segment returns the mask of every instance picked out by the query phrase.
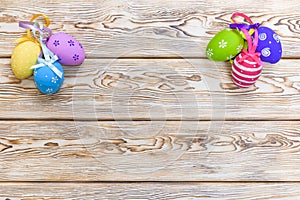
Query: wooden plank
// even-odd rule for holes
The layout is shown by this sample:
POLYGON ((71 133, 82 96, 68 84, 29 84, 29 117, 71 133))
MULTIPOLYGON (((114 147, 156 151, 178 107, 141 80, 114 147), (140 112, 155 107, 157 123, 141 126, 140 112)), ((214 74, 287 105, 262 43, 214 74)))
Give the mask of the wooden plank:
POLYGON ((275 66, 266 65, 260 78, 255 87, 248 89, 239 89, 232 83, 230 73, 231 68, 229 63, 217 63, 202 59, 87 59, 85 63, 78 67, 65 67, 65 81, 63 87, 57 94, 48 96, 40 94, 34 85, 32 78, 21 81, 15 78, 10 69, 9 59, 0 59, 0 87, 0 119, 54 119, 109 120, 225 120, 295 120, 300 119, 300 104, 299 95, 300 75, 299 60, 283 60, 275 66))
POLYGON ((299 57, 300 49, 299 45, 294 45, 300 42, 299 26, 298 22, 300 7, 299 2, 292 0, 281 2, 274 0, 267 0, 262 3, 254 0, 235 2, 237 1, 217 0, 206 1, 192 0, 183 0, 179 1, 167 0, 162 4, 160 0, 143 1, 131 0, 116 0, 100 1, 94 0, 88 1, 70 1, 56 0, 46 1, 41 4, 31 0, 17 1, 3 0, 1 4, 0 25, 0 56, 9 56, 14 46, 12 41, 19 37, 24 31, 18 28, 18 21, 30 19, 33 13, 46 13, 52 20, 51 28, 56 32, 64 31, 78 38, 83 44, 89 57, 130 57, 134 56, 151 57, 163 56, 168 57, 184 57, 188 56, 197 57, 204 57, 206 45, 215 33, 228 26, 231 14, 236 11, 245 12, 256 22, 261 22, 273 29, 279 34, 283 44, 283 57, 299 57))
POLYGON ((7 181, 299 181, 300 175, 300 153, 299 149, 300 143, 300 126, 298 121, 289 121, 242 122, 238 121, 224 122, 152 121, 137 122, 129 121, 103 122, 39 121, 1 121, 0 126, 1 133, 0 144, 0 181, 7 181))
POLYGON ((224 200, 233 199, 282 199, 296 200, 300 198, 300 183, 141 183, 69 183, 6 183, 1 185, 0 190, 0 198, 3 199, 7 198, 11 200, 36 200, 41 199, 45 200, 50 199, 110 199, 136 199, 161 200, 174 199, 178 200, 187 199, 193 200, 200 199, 220 199, 224 200))

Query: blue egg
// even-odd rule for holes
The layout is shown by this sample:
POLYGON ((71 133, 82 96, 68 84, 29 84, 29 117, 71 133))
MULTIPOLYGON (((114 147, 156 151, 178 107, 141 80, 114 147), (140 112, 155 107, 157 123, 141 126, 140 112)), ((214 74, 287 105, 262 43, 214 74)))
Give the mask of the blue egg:
POLYGON ((62 72, 62 78, 61 78, 54 73, 50 68, 51 67, 45 66, 47 65, 35 69, 34 72, 34 81, 36 86, 39 90, 41 92, 45 94, 52 94, 58 91, 60 88, 63 82, 64 78, 64 72, 61 64, 57 61, 52 64, 56 67, 56 68, 62 72))
POLYGON ((258 28, 258 32, 259 36, 258 45, 256 51, 261 53, 261 55, 260 57, 263 62, 271 63, 272 64, 276 63, 281 59, 282 55, 282 46, 278 36, 273 30, 267 27, 262 26, 258 28))

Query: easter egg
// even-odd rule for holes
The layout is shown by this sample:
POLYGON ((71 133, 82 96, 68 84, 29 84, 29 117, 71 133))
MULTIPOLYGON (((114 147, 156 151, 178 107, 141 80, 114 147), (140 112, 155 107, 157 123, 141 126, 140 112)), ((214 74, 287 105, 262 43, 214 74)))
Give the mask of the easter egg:
POLYGON ((76 39, 66 33, 60 32, 50 36, 47 42, 47 46, 54 54, 58 56, 59 60, 60 63, 64 65, 69 65, 73 66, 75 65, 79 65, 84 62, 85 56, 85 52, 82 46, 76 39))
POLYGON ((281 59, 282 55, 282 48, 280 40, 277 34, 271 29, 267 27, 262 26, 258 28, 258 32, 259 36, 258 45, 256 51, 261 53, 261 55, 260 57, 263 62, 271 63, 272 64, 276 63, 281 59))
MULTIPOLYGON (((232 65, 232 79, 235 84, 239 87, 241 88, 245 88, 249 87, 255 83, 261 74, 262 70, 262 65, 261 65, 255 61, 253 57, 247 57, 247 58, 243 60, 242 58, 244 57, 246 53, 244 51, 238 55, 234 60, 233 64, 232 65)), ((257 58, 259 58, 258 55, 257 58)))
POLYGON ((61 64, 57 61, 52 64, 58 69, 58 70, 62 72, 62 78, 61 78, 54 73, 50 68, 51 67, 45 66, 47 65, 35 69, 34 72, 34 81, 36 86, 39 90, 41 92, 45 94, 52 94, 58 91, 60 88, 63 82, 64 78, 64 72, 61 64))
POLYGON ((211 40, 208 45, 206 49, 206 54, 209 59, 216 61, 224 61, 229 60, 233 58, 238 54, 240 53, 244 46, 244 40, 242 36, 239 32, 239 31, 232 29, 225 29, 216 34, 211 40))
POLYGON ((37 61, 37 59, 41 51, 41 49, 39 45, 31 41, 27 41, 17 44, 12 53, 11 60, 11 64, 12 70, 15 76, 19 79, 23 79, 27 78, 31 76, 33 72, 33 69, 31 69, 31 66, 35 65, 37 61))

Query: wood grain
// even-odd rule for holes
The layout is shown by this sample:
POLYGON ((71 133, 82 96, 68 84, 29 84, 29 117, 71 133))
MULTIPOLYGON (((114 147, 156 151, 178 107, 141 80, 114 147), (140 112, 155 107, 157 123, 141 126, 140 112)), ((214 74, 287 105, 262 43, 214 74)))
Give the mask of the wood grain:
POLYGON ((0 181, 7 181, 299 181, 300 173, 299 167, 300 161, 300 127, 299 122, 268 121, 264 122, 242 122, 238 121, 224 122, 210 122, 166 121, 138 122, 118 121, 114 122, 60 121, 1 121, 0 126, 1 133, 0 144, 0 181))
POLYGON ((100 57, 155 57, 159 56, 166 57, 205 57, 205 50, 206 46, 215 33, 227 27, 230 22, 230 17, 233 12, 239 11, 248 14, 255 22, 259 22, 275 30, 281 38, 283 47, 283 57, 288 58, 299 58, 300 48, 298 44, 300 40, 299 18, 300 6, 299 2, 292 0, 281 2, 274 0, 267 0, 262 3, 254 0, 237 2, 236 1, 214 0, 210 1, 184 0, 179 1, 167 0, 162 4, 160 0, 143 1, 131 0, 107 0, 100 3, 96 0, 86 1, 73 1, 53 0, 40 3, 35 0, 14 1, 4 0, 0 9, 0 56, 10 56, 14 45, 12 41, 23 35, 24 31, 18 27, 18 21, 30 19, 33 13, 46 13, 52 20, 51 28, 55 32, 64 31, 76 37, 82 42, 89 58, 100 57))
POLYGON ((88 1, 78 0, 66 1, 60 0, 42 1, 32 0, 16 1, 2 0, 0 11, 0 199, 8 200, 63 199, 170 199, 300 199, 300 124, 300 103, 299 99, 300 79, 300 34, 299 24, 300 2, 293 0, 282 1, 268 0, 261 2, 253 0, 245 1, 221 0, 201 1, 197 0, 163 1, 118 0, 88 1), (29 20, 34 13, 46 13, 52 20, 51 27, 54 32, 64 31, 76 37, 84 46, 88 58, 80 67, 65 67, 65 81, 61 90, 55 95, 41 95, 35 87, 32 78, 21 81, 12 76, 9 58, 14 47, 13 41, 25 32, 17 26, 20 20, 29 20), (215 33, 229 26, 231 14, 237 11, 247 13, 253 20, 271 28, 277 32, 282 42, 284 59, 275 65, 266 65, 262 75, 254 87, 247 89, 237 89, 230 80, 230 64, 210 62, 205 57, 206 46, 215 33))
POLYGON ((105 200, 110 199, 127 199, 168 200, 175 200, 190 199, 194 200, 199 199, 220 199, 224 200, 235 199, 283 199, 296 200, 300 198, 300 183, 180 183, 124 183, 94 183, 90 184, 86 183, 6 183, 1 185, 0 192, 0 199, 21 200, 33 200, 64 199, 101 199, 105 200))
POLYGON ((99 120, 225 120, 296 120, 300 118, 299 90, 300 86, 300 60, 282 60, 276 66, 266 65, 260 78, 254 87, 247 89, 239 89, 232 83, 230 73, 231 68, 229 64, 212 62, 204 59, 87 59, 85 63, 78 67, 65 67, 65 81, 62 88, 57 94, 48 96, 40 94, 35 87, 32 79, 20 81, 13 76, 10 68, 9 59, 0 59, 1 66, 0 73, 0 99, 1 103, 0 112, 0 119, 64 119, 99 120))

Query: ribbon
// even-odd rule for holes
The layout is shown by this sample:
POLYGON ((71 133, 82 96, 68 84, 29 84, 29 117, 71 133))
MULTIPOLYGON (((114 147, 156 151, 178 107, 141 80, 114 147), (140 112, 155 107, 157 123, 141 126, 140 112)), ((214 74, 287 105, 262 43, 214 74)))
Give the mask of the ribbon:
POLYGON ((256 29, 261 25, 258 23, 254 24, 252 20, 246 15, 242 13, 238 12, 234 13, 233 13, 231 17, 232 24, 231 24, 228 26, 232 29, 236 29, 240 30, 244 29, 249 31, 250 35, 252 35, 254 31, 254 29, 256 29), (250 24, 243 23, 239 23, 234 19, 237 17, 241 17, 245 19, 245 21, 249 23, 250 24))
POLYGON ((252 20, 246 15, 242 13, 236 12, 237 13, 233 13, 231 17, 231 19, 233 23, 237 23, 234 18, 238 16, 244 18, 248 23, 253 24, 254 24, 252 20))
POLYGON ((245 29, 249 31, 251 29, 256 29, 261 25, 258 23, 253 24, 247 25, 249 24, 244 24, 232 23, 234 24, 230 24, 229 27, 232 29, 238 29, 240 30, 245 29))
MULTIPOLYGON (((47 42, 46 41, 52 34, 52 30, 47 27, 50 23, 50 21, 49 17, 43 14, 37 14, 33 16, 29 22, 25 21, 20 21, 19 23, 19 27, 27 29, 27 38, 32 38, 30 31, 34 32, 32 33, 38 32, 43 35, 43 42, 47 42), (36 24, 33 21, 37 18, 41 16, 43 16, 45 19, 46 23, 42 26, 43 28, 34 25, 36 24)), ((38 24, 40 24, 39 22, 38 24)))
MULTIPOLYGON (((60 78, 62 78, 63 74, 59 69, 52 64, 59 59, 58 58, 58 57, 49 50, 43 41, 43 33, 40 33, 40 46, 41 44, 43 54, 45 59, 44 59, 40 57, 38 59, 38 64, 31 67, 31 69, 34 69, 42 67, 46 65, 47 66, 60 78)), ((43 24, 39 23, 35 23, 34 26, 35 29, 38 25, 42 30, 43 28, 43 24)), ((34 35, 36 34, 34 33, 33 33, 34 35)))
POLYGON ((50 21, 49 17, 43 14, 37 14, 33 15, 33 16, 30 21, 31 22, 33 22, 36 18, 41 17, 41 16, 45 18, 45 20, 46 24, 43 26, 49 26, 50 25, 50 21))
POLYGON ((240 61, 244 61, 246 59, 250 57, 254 60, 255 60, 255 62, 261 66, 263 65, 262 61, 260 59, 260 54, 259 52, 255 52, 258 44, 258 33, 257 29, 254 29, 254 33, 255 33, 254 37, 254 41, 252 43, 252 39, 247 30, 243 29, 241 31, 245 34, 248 44, 248 50, 247 52, 244 48, 242 52, 244 54, 240 61))
POLYGON ((42 30, 41 27, 36 26, 36 23, 32 22, 22 21, 19 22, 19 27, 31 30, 33 33, 40 32, 38 33, 43 34, 43 42, 46 42, 48 38, 52 35, 52 30, 45 26, 43 26, 42 30))
POLYGON ((45 65, 49 67, 59 78, 62 78, 63 74, 62 73, 58 68, 57 70, 57 67, 52 64, 59 59, 56 57, 55 59, 55 57, 47 61, 44 59, 40 57, 38 57, 38 62, 39 64, 32 66, 31 69, 36 69, 42 67, 46 66, 45 65))

